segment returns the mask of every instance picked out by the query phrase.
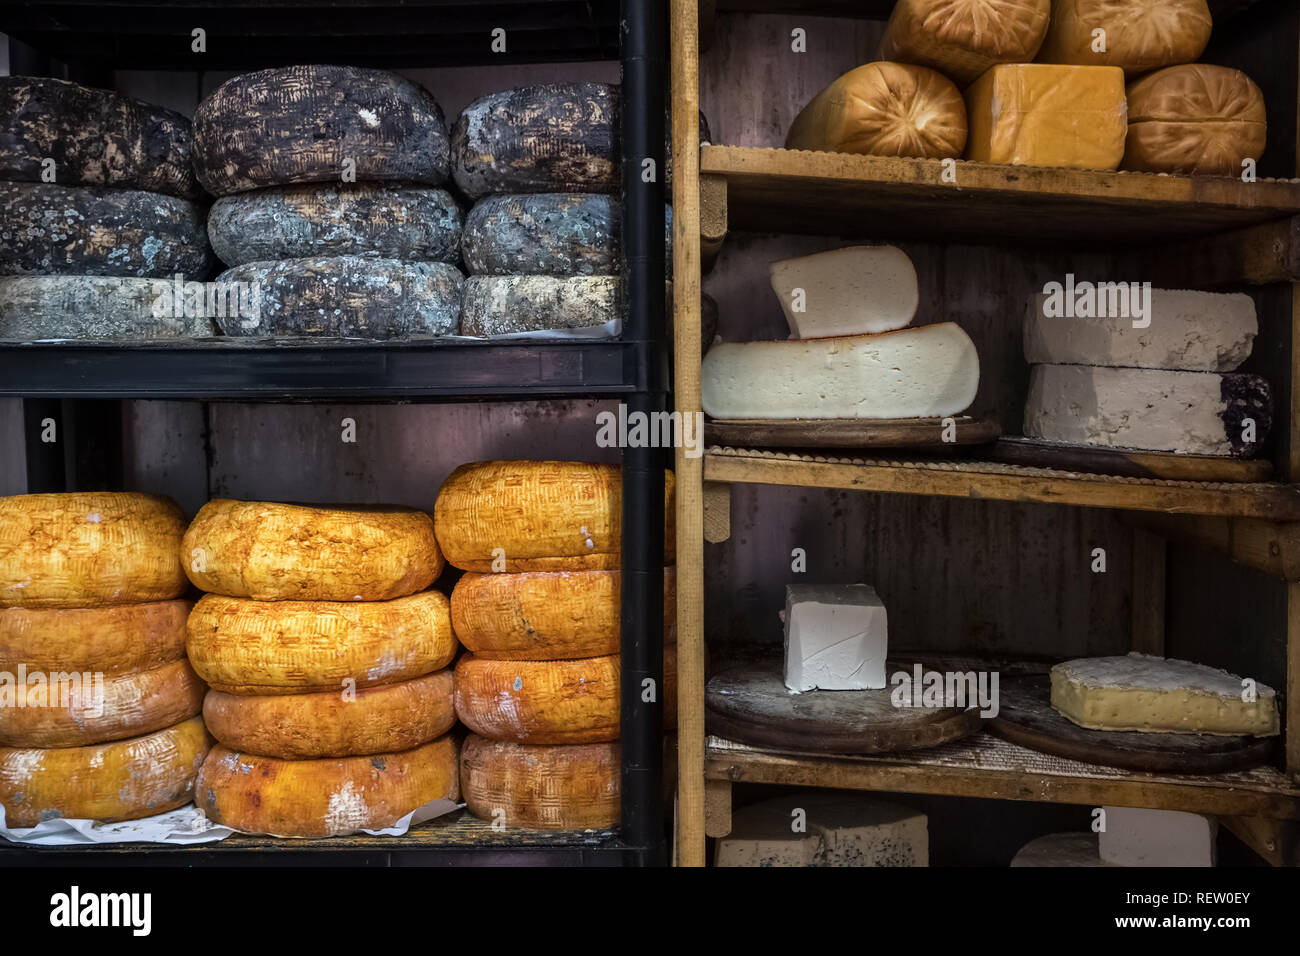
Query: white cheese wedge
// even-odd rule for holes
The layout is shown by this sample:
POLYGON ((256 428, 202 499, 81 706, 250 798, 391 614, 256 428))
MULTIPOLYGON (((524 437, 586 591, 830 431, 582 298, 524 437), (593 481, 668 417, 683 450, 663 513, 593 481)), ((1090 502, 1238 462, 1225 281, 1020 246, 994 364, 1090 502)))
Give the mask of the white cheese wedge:
POLYGON ((971 338, 955 323, 944 323, 886 333, 818 339, 715 344, 702 363, 702 401, 705 412, 717 419, 899 419, 954 415, 963 411, 974 401, 979 381, 979 358, 971 338))
POLYGON ((1194 663, 1133 653, 1125 656, 1082 658, 1055 665, 1051 670, 1051 706, 1077 725, 1096 730, 1272 736, 1280 732, 1275 690, 1259 682, 1248 682, 1225 671, 1194 663))
POLYGON ((887 616, 885 607, 874 588, 863 584, 848 585, 788 585, 785 614, 785 684, 792 691, 881 689, 886 686, 887 616))
POLYGON ((1100 833, 1099 854, 1102 860, 1113 865, 1148 867, 1211 867, 1216 865, 1218 821, 1214 816, 1177 811, 1105 806, 1105 829, 1100 833))
MULTIPOLYGON (((1026 360, 1033 364, 1116 366, 1194 371, 1227 372, 1237 369, 1250 355, 1259 328, 1253 299, 1247 294, 1151 289, 1146 315, 1139 317, 1131 306, 1126 310, 1117 295, 1112 303, 1109 290, 1098 296, 1098 303, 1105 301, 1105 309, 1087 311, 1124 312, 1124 316, 1058 315, 1060 303, 1045 294, 1031 296, 1025 315, 1024 346, 1026 360), (1136 320, 1146 327, 1133 327, 1136 320)), ((1127 299, 1132 290, 1125 282, 1114 286, 1127 299)))
POLYGON ((1029 842, 1018 851, 1009 865, 1014 868, 1070 867, 1108 867, 1112 865, 1100 858, 1098 847, 1098 835, 1088 832, 1065 832, 1046 835, 1029 842))
POLYGON ((790 327, 792 338, 806 339, 885 332, 903 328, 913 320, 919 304, 918 280, 912 261, 901 249, 889 245, 863 246, 848 247, 772 263, 769 270, 772 289, 780 300, 790 327))
POLYGON ((819 792, 808 790, 747 806, 734 813, 731 833, 719 841, 715 859, 716 866, 791 867, 928 867, 928 832, 926 815, 901 806, 862 795, 819 792))
POLYGON ((1255 375, 1062 365, 1037 365, 1032 367, 1024 417, 1024 432, 1027 437, 1059 442, 1193 454, 1252 457, 1266 438, 1272 421, 1272 396, 1267 382, 1255 375))

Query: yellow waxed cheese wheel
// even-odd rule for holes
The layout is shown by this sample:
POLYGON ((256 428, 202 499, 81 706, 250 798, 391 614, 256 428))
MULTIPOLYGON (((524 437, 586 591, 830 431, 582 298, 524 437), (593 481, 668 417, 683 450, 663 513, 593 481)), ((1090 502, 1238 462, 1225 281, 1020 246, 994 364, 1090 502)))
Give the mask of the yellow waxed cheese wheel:
POLYGON ((206 592, 265 601, 384 601, 425 590, 438 576, 444 565, 429 515, 418 510, 393 506, 331 508, 277 503, 214 499, 202 507, 185 534, 180 549, 186 572, 194 585, 206 592))
POLYGON ((543 829, 599 829, 614 826, 620 819, 620 748, 617 742, 562 746, 538 746, 498 741, 471 734, 465 739, 461 757, 461 784, 467 807, 474 816, 509 827, 543 829))
POLYGON ((449 734, 421 746, 398 753, 312 760, 284 760, 238 752, 218 744, 214 746, 199 773, 195 803, 212 821, 244 831, 280 836, 318 838, 389 827, 404 816, 436 799, 459 800, 458 746, 449 734))
POLYGON ((57 609, 6 608, 0 611, 0 670, 15 672, 21 663, 30 671, 89 671, 107 674, 128 673, 151 669, 185 657, 186 620, 192 604, 186 599, 96 608, 57 609))
POLYGON ((202 706, 209 732, 223 745, 237 751, 290 760, 353 756, 409 750, 444 734, 454 726, 453 671, 446 669, 408 681, 359 690, 349 694, 334 691, 276 696, 237 696, 218 691, 209 692, 202 706))
POLYGON ((187 653, 198 674, 214 689, 237 695, 265 695, 343 691, 348 689, 395 683, 428 674, 448 666, 458 648, 451 628, 449 601, 441 592, 428 591, 384 602, 256 601, 209 594, 198 601, 188 619, 187 653))
POLYGON ((84 608, 170 600, 181 596, 187 587, 178 552, 185 521, 175 501, 165 497, 133 493, 81 492, 0 497, 0 607, 47 608, 84 608))
POLYGON ((1047 33, 1052 0, 896 0, 882 39, 877 59, 919 64, 938 70, 960 85, 968 84, 991 67, 1003 63, 1027 62, 1034 59, 1047 33))

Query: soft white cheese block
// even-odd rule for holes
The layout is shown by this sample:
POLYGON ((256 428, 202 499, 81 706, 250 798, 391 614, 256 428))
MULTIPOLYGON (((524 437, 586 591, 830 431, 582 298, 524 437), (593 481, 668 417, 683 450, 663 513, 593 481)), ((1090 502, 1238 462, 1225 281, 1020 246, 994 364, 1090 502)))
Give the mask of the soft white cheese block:
POLYGON ((716 866, 791 867, 928 867, 928 832, 926 815, 898 805, 859 794, 804 791, 744 807, 733 814, 731 834, 719 841, 715 859, 716 866))
POLYGON ((702 362, 702 407, 716 419, 898 419, 955 415, 967 409, 975 397, 979 381, 979 358, 971 338, 955 323, 942 323, 894 332, 820 339, 716 344, 702 362))
POLYGON ((785 685, 793 691, 882 689, 886 686, 887 612, 876 591, 867 584, 848 585, 788 585, 785 614, 785 685))
POLYGON ((1216 372, 1234 371, 1250 356, 1258 326, 1254 302, 1250 295, 1155 289, 1151 291, 1146 315, 1140 318, 1131 314, 1120 317, 1046 315, 1049 296, 1038 294, 1029 298, 1024 327, 1025 360, 1033 364, 1054 364, 1131 367, 1216 372), (1150 324, 1135 329, 1134 320, 1150 324))
POLYGON ((769 270, 772 288, 782 304, 793 338, 805 339, 875 333, 900 329, 908 325, 915 316, 919 303, 918 280, 912 261, 900 248, 886 245, 868 246, 848 247, 772 263, 769 270))
POLYGON ((1191 454, 1252 457, 1266 438, 1273 418, 1271 394, 1267 381, 1255 375, 1064 365, 1037 365, 1032 367, 1024 417, 1024 432, 1027 437, 1060 442, 1191 454), (1254 422, 1253 440, 1245 425, 1248 418, 1254 422))
POLYGON ((1103 861, 1117 866, 1163 867, 1211 867, 1216 865, 1218 821, 1214 816, 1178 811, 1105 806, 1105 829, 1100 833, 1099 854, 1103 861))
POLYGON ((1051 670, 1051 704, 1059 713, 1080 726, 1096 730, 1272 736, 1280 732, 1275 690, 1262 683, 1247 684, 1241 677, 1205 665, 1135 653, 1122 656, 1081 658, 1054 665, 1051 670))
POLYGON ((1099 852, 1099 842, 1097 834, 1086 832, 1066 832, 1046 835, 1031 841, 1021 848, 1012 859, 1010 866, 1016 868, 1061 867, 1107 867, 1113 865, 1101 859, 1099 852))

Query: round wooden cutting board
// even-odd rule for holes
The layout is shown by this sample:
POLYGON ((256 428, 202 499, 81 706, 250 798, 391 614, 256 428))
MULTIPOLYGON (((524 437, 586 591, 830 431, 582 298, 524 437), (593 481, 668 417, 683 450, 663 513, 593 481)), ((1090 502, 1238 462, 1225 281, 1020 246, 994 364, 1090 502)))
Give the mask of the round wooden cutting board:
MULTIPOLYGON (((712 734, 750 745, 816 753, 871 754, 933 747, 979 731, 982 721, 977 709, 895 707, 891 701, 892 687, 879 690, 791 692, 784 686, 781 661, 745 665, 714 676, 706 687, 706 729, 712 734)), ((888 663, 888 672, 911 669, 910 663, 888 663)))
POLYGON ((989 721, 989 732, 1012 743, 1043 753, 1116 768, 1156 773, 1209 774, 1248 769, 1268 761, 1276 738, 1092 730, 1078 726, 1052 708, 1050 701, 1050 678, 1046 676, 1006 677, 999 683, 999 715, 989 721))
POLYGON ((1273 470, 1271 462, 1263 459, 1237 459, 1226 457, 1131 450, 1047 442, 1021 437, 1003 437, 985 452, 990 460, 1008 464, 1127 477, 1173 480, 1249 483, 1269 480, 1273 470))
POLYGON ((955 415, 951 442, 944 442, 944 418, 925 418, 890 420, 852 419, 784 420, 772 419, 734 420, 710 420, 705 423, 705 440, 710 444, 754 448, 922 448, 984 444, 993 441, 1000 435, 1000 425, 990 420, 955 415))

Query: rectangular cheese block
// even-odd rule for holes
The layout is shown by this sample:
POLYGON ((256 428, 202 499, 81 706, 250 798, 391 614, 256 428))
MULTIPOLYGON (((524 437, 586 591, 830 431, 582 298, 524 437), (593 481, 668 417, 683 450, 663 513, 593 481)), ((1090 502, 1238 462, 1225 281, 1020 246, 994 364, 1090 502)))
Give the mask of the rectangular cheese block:
POLYGON ((805 339, 876 333, 900 329, 908 325, 916 314, 919 298, 916 271, 909 257, 896 246, 854 246, 772 263, 769 269, 772 288, 780 301, 790 327, 792 338, 805 339))
POLYGON ((1051 0, 899 0, 895 4, 882 39, 877 59, 918 64, 936 69, 960 85, 969 83, 995 64, 1032 61, 1046 36, 1051 0))
POLYGON ((1271 394, 1267 382, 1255 375, 1067 365, 1036 365, 1032 367, 1024 417, 1024 432, 1027 437, 1066 443, 1217 456, 1253 457, 1267 436, 1272 420, 1271 394))
POLYGON ((867 584, 848 585, 788 585, 785 612, 785 685, 792 691, 880 689, 886 687, 887 612, 876 591, 867 584))
POLYGON ((1211 867, 1216 865, 1218 821, 1214 816, 1179 811, 1105 806, 1105 827, 1099 835, 1099 855, 1103 861, 1112 865, 1147 867, 1211 867))
POLYGON ((1080 726, 1097 730, 1268 736, 1279 734, 1279 721, 1275 690, 1261 683, 1247 684, 1240 677, 1205 665, 1135 653, 1123 656, 1082 658, 1058 664, 1051 669, 1051 704, 1059 713, 1080 726))
POLYGON ((982 162, 1105 170, 1116 170, 1123 158, 1127 131, 1127 111, 1123 70, 1117 67, 1028 64, 1006 64, 992 67, 966 90, 969 127, 966 159, 982 162))
POLYGON ((952 322, 879 334, 804 340, 716 344, 703 359, 701 374, 702 405, 707 414, 717 419, 900 419, 955 415, 965 410, 975 398, 979 380, 979 359, 970 336, 952 322))
POLYGON ((1253 298, 1242 293, 1226 294, 1184 290, 1148 289, 1149 299, 1139 309, 1134 303, 1144 298, 1140 283, 1074 283, 1072 275, 1067 283, 1058 283, 1061 291, 1031 296, 1027 307, 1024 328, 1025 359, 1032 364, 1058 364, 1131 367, 1218 372, 1234 371, 1249 357, 1259 328, 1253 298))

